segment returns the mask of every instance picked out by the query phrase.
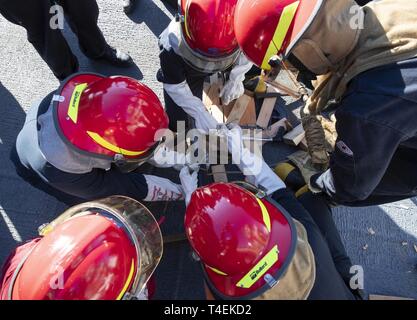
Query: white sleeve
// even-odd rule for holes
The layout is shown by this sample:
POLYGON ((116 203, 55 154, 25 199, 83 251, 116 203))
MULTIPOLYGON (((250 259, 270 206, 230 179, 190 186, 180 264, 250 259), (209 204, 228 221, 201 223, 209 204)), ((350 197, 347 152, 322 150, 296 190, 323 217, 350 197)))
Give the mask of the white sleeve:
POLYGON ((183 200, 184 196, 182 188, 180 185, 176 184, 169 180, 164 178, 150 175, 144 175, 148 188, 148 193, 144 201, 176 201, 183 200))
POLYGON ((202 130, 208 133, 210 129, 216 129, 218 123, 209 113, 206 109, 201 99, 193 95, 193 94, 186 81, 179 84, 168 84, 164 83, 163 88, 177 105, 181 107, 188 115, 195 119, 197 128, 202 130))
POLYGON ((253 67, 253 63, 247 59, 245 55, 241 52, 240 55, 230 73, 229 79, 231 79, 228 81, 239 82, 243 82, 245 78, 245 74, 253 67))

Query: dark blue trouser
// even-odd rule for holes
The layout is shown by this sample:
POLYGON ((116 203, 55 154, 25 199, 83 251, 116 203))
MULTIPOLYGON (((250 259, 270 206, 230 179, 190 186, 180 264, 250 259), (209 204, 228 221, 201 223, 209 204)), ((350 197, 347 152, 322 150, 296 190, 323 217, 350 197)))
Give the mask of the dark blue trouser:
POLYGON ((311 300, 354 300, 355 297, 349 288, 347 284, 349 277, 349 269, 351 264, 332 218, 330 209, 324 200, 309 193, 297 200, 291 191, 284 189, 274 193, 273 198, 289 212, 292 217, 302 223, 307 232, 309 242, 315 256, 316 270, 316 277, 314 286, 308 299, 311 300))

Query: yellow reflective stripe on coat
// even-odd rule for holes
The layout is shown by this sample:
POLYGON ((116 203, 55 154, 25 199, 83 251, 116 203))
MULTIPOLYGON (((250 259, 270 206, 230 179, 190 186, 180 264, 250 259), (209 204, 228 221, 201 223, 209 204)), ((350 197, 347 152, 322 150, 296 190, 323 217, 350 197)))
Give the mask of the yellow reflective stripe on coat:
POLYGON ((279 250, 276 244, 270 251, 269 253, 265 255, 263 259, 244 276, 236 285, 237 287, 244 288, 248 289, 264 275, 278 260, 279 256, 279 250))
POLYGON ((291 172, 295 170, 295 167, 292 165, 288 163, 284 162, 276 166, 275 170, 274 171, 281 180, 285 181, 291 172))
POLYGON ((146 152, 148 150, 140 151, 133 151, 124 149, 114 145, 103 138, 98 134, 93 132, 87 131, 87 133, 96 143, 105 148, 116 153, 128 156, 137 156, 142 154, 146 152))
POLYGON ((117 300, 121 300, 126 292, 127 291, 132 279, 134 273, 135 267, 134 261, 132 258, 132 262, 129 274, 127 279, 122 290, 116 299, 117 300))
POLYGON ((80 99, 82 92, 86 89, 88 85, 87 83, 83 83, 76 86, 71 97, 71 99, 69 105, 67 114, 72 121, 76 124, 78 119, 78 115, 80 99))
POLYGON ((289 29, 294 18, 299 5, 300 1, 298 1, 285 7, 281 15, 279 22, 272 39, 267 50, 261 67, 265 70, 270 70, 269 60, 281 50, 282 46, 287 35, 289 29))
POLYGON ((271 230, 271 223, 269 214, 267 209, 263 203, 259 198, 256 198, 257 201, 261 209, 262 214, 264 223, 269 233, 271 230))

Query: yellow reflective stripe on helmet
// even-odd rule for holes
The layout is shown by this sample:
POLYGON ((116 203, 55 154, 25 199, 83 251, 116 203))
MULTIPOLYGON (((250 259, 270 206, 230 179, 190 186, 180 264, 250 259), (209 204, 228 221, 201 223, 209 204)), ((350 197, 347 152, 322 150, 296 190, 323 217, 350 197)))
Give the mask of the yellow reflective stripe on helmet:
POLYGON ((261 209, 262 214, 264 223, 269 233, 271 230, 271 223, 269 214, 267 209, 263 203, 259 198, 256 198, 257 201, 261 209))
POLYGON ((68 109, 67 114, 71 120, 75 123, 77 123, 79 107, 80 99, 82 92, 86 89, 88 85, 87 83, 83 83, 76 86, 71 97, 71 98, 68 109))
POLYGON ((117 300, 121 300, 126 292, 132 279, 134 273, 135 267, 134 261, 132 258, 132 261, 130 271, 127 279, 122 290, 116 299, 117 300))
POLYGON ((265 70, 269 70, 270 68, 269 61, 271 57, 277 54, 280 50, 287 35, 289 29, 294 18, 299 5, 300 1, 297 1, 285 7, 281 15, 279 22, 272 39, 267 50, 261 67, 265 70))
POLYGON ((247 273, 236 285, 237 287, 244 288, 248 289, 264 275, 278 260, 279 256, 279 250, 276 244, 270 251, 269 253, 264 256, 262 260, 247 273))
POLYGON ((188 17, 189 1, 187 1, 186 4, 184 19, 184 23, 186 34, 189 39, 191 39, 191 37, 188 27, 187 19, 188 17))
POLYGON ((96 133, 88 131, 87 132, 87 133, 96 143, 105 148, 116 153, 117 153, 128 156, 137 156, 142 154, 146 152, 148 150, 140 151, 132 151, 121 148, 114 145, 106 140, 96 133))
POLYGON ((227 276, 227 274, 215 268, 211 267, 207 265, 205 266, 214 272, 218 274, 223 276, 227 276))

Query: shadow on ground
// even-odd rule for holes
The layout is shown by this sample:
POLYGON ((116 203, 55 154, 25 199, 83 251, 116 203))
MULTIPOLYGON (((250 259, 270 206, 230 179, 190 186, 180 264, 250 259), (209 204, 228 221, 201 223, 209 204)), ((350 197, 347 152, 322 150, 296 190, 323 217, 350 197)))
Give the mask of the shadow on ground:
MULTIPOLYGON (((137 6, 135 10, 130 14, 128 16, 132 21, 138 24, 145 23, 155 36, 158 37, 171 21, 171 18, 162 11, 156 5, 153 1, 139 1, 137 6)), ((166 5, 166 7, 173 15, 176 12, 170 5, 166 5)))

